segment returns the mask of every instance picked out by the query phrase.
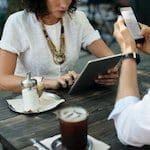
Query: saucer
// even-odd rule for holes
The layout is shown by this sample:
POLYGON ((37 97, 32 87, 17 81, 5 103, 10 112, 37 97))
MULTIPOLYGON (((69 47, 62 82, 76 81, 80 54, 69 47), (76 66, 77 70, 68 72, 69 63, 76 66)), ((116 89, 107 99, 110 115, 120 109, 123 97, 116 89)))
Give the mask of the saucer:
MULTIPOLYGON (((61 138, 59 137, 53 141, 51 145, 52 150, 68 150, 64 148, 63 148, 61 140, 61 138)), ((92 140, 88 138, 88 142, 86 150, 92 150, 93 146, 93 144, 92 140)))
POLYGON ((39 99, 39 105, 36 111, 24 111, 24 109, 22 97, 20 94, 20 96, 13 99, 11 99, 7 100, 8 106, 11 110, 18 113, 27 114, 31 114, 44 112, 52 109, 56 107, 60 104, 64 102, 65 100, 60 98, 58 95, 52 93, 44 92, 43 93, 39 99))

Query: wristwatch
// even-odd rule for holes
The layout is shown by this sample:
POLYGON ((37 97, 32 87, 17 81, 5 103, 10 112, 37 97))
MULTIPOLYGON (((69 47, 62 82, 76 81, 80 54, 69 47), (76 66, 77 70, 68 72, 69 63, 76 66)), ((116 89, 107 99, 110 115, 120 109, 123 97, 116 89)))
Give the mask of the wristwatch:
POLYGON ((123 54, 123 59, 134 59, 138 65, 140 62, 140 55, 138 53, 134 52, 132 53, 123 54))

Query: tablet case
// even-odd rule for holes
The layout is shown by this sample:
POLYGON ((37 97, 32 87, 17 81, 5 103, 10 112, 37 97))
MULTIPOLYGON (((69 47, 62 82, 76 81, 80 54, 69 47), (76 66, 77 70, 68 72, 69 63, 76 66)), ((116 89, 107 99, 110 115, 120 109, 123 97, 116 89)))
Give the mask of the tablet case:
POLYGON ((107 57, 99 58, 92 60, 88 61, 87 63, 81 72, 78 79, 75 82, 71 87, 68 93, 68 94, 72 95, 70 94, 75 94, 89 89, 96 85, 95 80, 94 82, 94 77, 96 77, 96 75, 105 73, 108 69, 112 68, 118 63, 122 56, 122 54, 118 54, 116 55, 109 56, 107 57))

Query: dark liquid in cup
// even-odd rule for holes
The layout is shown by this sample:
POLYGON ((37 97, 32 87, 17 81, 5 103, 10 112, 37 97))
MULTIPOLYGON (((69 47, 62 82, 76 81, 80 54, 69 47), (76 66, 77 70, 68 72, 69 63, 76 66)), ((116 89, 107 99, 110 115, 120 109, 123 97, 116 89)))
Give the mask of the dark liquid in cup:
POLYGON ((65 147, 68 150, 86 150, 87 144, 87 113, 83 108, 77 107, 70 107, 65 109, 64 109, 61 114, 60 121, 60 127, 62 143, 65 150, 65 147))

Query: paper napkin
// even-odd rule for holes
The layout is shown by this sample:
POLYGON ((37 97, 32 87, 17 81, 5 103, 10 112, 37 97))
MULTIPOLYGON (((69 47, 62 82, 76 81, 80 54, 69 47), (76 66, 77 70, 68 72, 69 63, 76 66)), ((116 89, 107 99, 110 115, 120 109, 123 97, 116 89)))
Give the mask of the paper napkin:
MULTIPOLYGON (((88 134, 88 138, 92 141, 93 145, 93 149, 91 150, 107 150, 111 147, 109 145, 101 141, 96 139, 93 137, 89 135, 88 134)), ((46 146, 50 148, 50 150, 52 150, 51 145, 53 141, 60 137, 60 133, 59 135, 56 135, 52 137, 45 139, 41 141, 40 142, 46 146)), ((37 142, 36 144, 33 145, 35 146, 40 150, 45 150, 45 149, 41 147, 37 142)))

